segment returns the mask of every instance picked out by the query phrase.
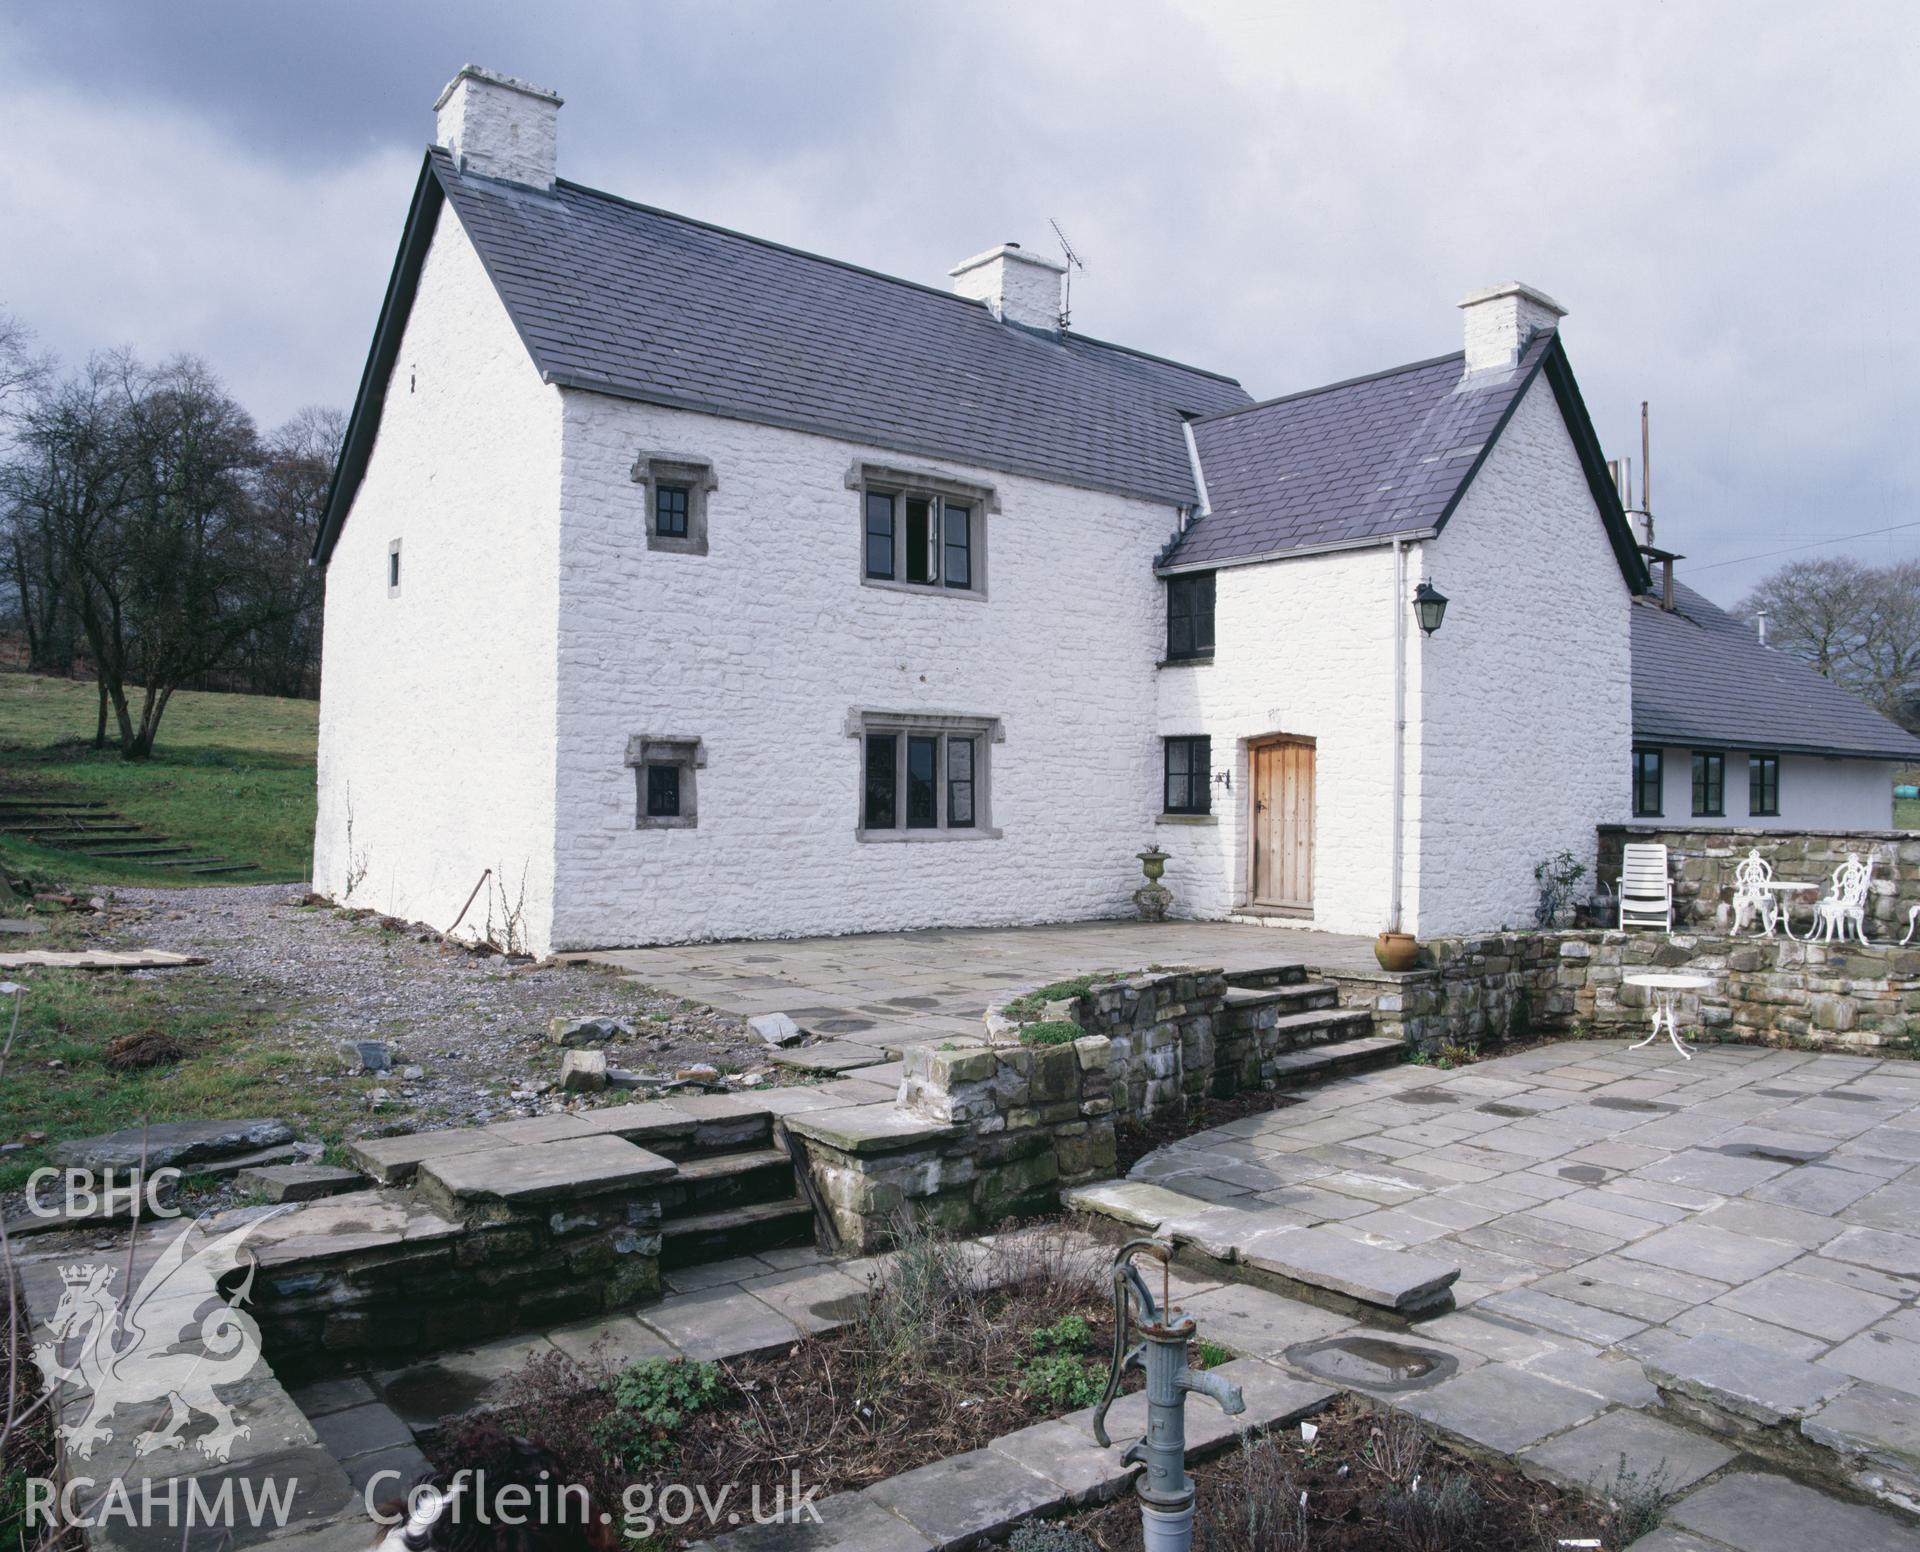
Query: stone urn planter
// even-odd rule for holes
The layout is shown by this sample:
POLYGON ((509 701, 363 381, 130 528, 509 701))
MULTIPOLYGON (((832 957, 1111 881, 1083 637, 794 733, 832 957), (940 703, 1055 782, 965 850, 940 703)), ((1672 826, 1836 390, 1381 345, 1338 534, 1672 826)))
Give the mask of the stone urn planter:
POLYGON ((1144 922, 1165 922, 1173 898, 1170 891, 1161 882, 1169 855, 1155 844, 1137 855, 1147 882, 1134 892, 1132 898, 1144 922))
POLYGON ((1418 942, 1413 935, 1405 932, 1383 931, 1377 936, 1374 947, 1376 958, 1382 969, 1391 972, 1405 972, 1417 968, 1420 955, 1418 942))

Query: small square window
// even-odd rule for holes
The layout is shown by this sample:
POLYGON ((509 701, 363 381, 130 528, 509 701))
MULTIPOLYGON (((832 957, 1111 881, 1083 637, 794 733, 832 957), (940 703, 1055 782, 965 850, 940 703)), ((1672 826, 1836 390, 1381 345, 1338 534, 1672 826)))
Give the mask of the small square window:
POLYGON ((649 818, 676 818, 680 816, 680 770, 678 766, 667 764, 648 764, 646 768, 646 811, 649 818))
POLYGON ((1210 813, 1211 781, 1210 736, 1166 737, 1164 744, 1163 812, 1172 815, 1204 815, 1210 813))
POLYGON ((689 486, 662 484, 655 487, 655 532, 659 537, 682 538, 687 537, 690 496, 689 486))

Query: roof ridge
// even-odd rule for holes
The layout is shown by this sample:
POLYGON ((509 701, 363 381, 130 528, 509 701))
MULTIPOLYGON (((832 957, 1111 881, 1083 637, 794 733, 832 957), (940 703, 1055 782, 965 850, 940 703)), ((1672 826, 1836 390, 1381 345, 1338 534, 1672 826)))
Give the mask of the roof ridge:
POLYGON ((1464 361, 1464 349, 1434 357, 1384 369, 1262 400, 1248 405, 1195 417, 1193 423, 1197 425, 1236 416, 1327 393, 1433 367, 1454 360, 1464 361))
MULTIPOLYGON (((585 196, 745 242, 794 257, 831 266, 940 299, 968 309, 986 311, 986 303, 937 286, 885 272, 861 264, 754 234, 563 178, 556 178, 555 185, 585 196)), ((1062 330, 1056 340, 1060 343, 1072 341, 1136 357, 1238 387, 1242 386, 1237 377, 1082 333, 1062 330)), ((455 168, 456 176, 469 176, 455 168)), ((436 146, 428 150, 445 150, 436 146)))

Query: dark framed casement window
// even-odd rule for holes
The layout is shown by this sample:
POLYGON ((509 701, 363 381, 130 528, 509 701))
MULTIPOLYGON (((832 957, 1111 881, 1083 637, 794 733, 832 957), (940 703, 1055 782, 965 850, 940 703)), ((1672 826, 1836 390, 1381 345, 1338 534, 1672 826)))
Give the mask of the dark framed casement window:
POLYGON ((1169 737, 1163 740, 1163 812, 1172 815, 1203 815, 1210 812, 1211 781, 1210 736, 1169 737))
POLYGON ((1693 751, 1692 756, 1692 814, 1696 817, 1723 817, 1724 811, 1725 754, 1718 751, 1693 751))
POLYGON ((862 761, 859 837, 866 840, 959 838, 968 835, 999 835, 989 826, 987 792, 988 746, 999 738, 999 723, 991 718, 855 712, 851 721, 859 735, 862 761))
POLYGON ((642 829, 696 828, 697 824, 697 773, 707 765, 704 746, 698 737, 634 735, 628 739, 625 763, 634 769, 637 789, 636 827, 642 829))
POLYGON ((400 595, 401 572, 401 540, 396 538, 390 542, 387 554, 387 593, 389 597, 396 597, 400 595))
POLYGON ((1166 582, 1167 612, 1166 661, 1183 662, 1212 659, 1215 648, 1215 572, 1203 572, 1170 576, 1166 582))
POLYGON ((1749 756, 1749 813, 1754 816, 1774 817, 1779 815, 1779 794, 1780 760, 1778 755, 1754 753, 1749 756))
POLYGON ((657 536, 665 538, 687 538, 691 490, 688 485, 660 483, 654 487, 655 518, 654 531, 657 536))
POLYGON ((1633 752, 1632 799, 1632 810, 1635 817, 1660 817, 1663 812, 1664 754, 1659 748, 1635 748, 1633 752))
POLYGON ((711 463, 697 456, 668 453, 641 453, 633 465, 630 477, 644 488, 647 547, 651 550, 694 555, 708 554, 708 497, 718 486, 711 463))
POLYGON ((855 465, 847 483, 861 492, 862 526, 862 579, 869 584, 940 592, 959 596, 984 597, 985 516, 998 508, 991 489, 872 465, 855 465))
POLYGON ((646 815, 650 818, 680 818, 680 767, 671 764, 657 763, 646 765, 646 815))

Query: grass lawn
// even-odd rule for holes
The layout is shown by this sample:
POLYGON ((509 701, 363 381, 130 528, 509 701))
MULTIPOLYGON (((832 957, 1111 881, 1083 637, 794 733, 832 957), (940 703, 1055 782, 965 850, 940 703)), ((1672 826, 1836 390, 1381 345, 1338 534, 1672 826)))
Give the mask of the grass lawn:
MULTIPOLYGON (((357 1095, 347 1084, 315 1084, 309 1070, 316 1062, 271 1037, 282 1010, 243 999, 213 969, 173 971, 151 980, 76 971, 38 969, 28 977, 17 1042, 0 1086, 0 1140, 23 1140, 27 1133, 46 1132, 51 1141, 138 1126, 143 1121, 278 1115, 300 1132, 336 1144, 349 1121, 367 1119, 357 1095), (104 1061, 108 1046, 121 1036, 163 1031, 185 1049, 181 1061, 140 1071, 114 1073, 104 1061)), ((34 1168, 48 1161, 43 1145, 0 1156, 0 1193, 18 1188, 34 1168)), ((11 1018, 10 1000, 0 1000, 0 1019, 11 1018)))
POLYGON ((38 885, 165 884, 296 881, 308 878, 315 809, 314 780, 317 709, 316 702, 230 694, 181 692, 171 699, 150 761, 123 762, 115 749, 92 749, 98 696, 92 683, 21 674, 0 674, 0 787, 72 799, 94 799, 176 841, 235 862, 256 862, 260 871, 208 879, 126 861, 95 860, 0 833, 0 860, 38 885))

